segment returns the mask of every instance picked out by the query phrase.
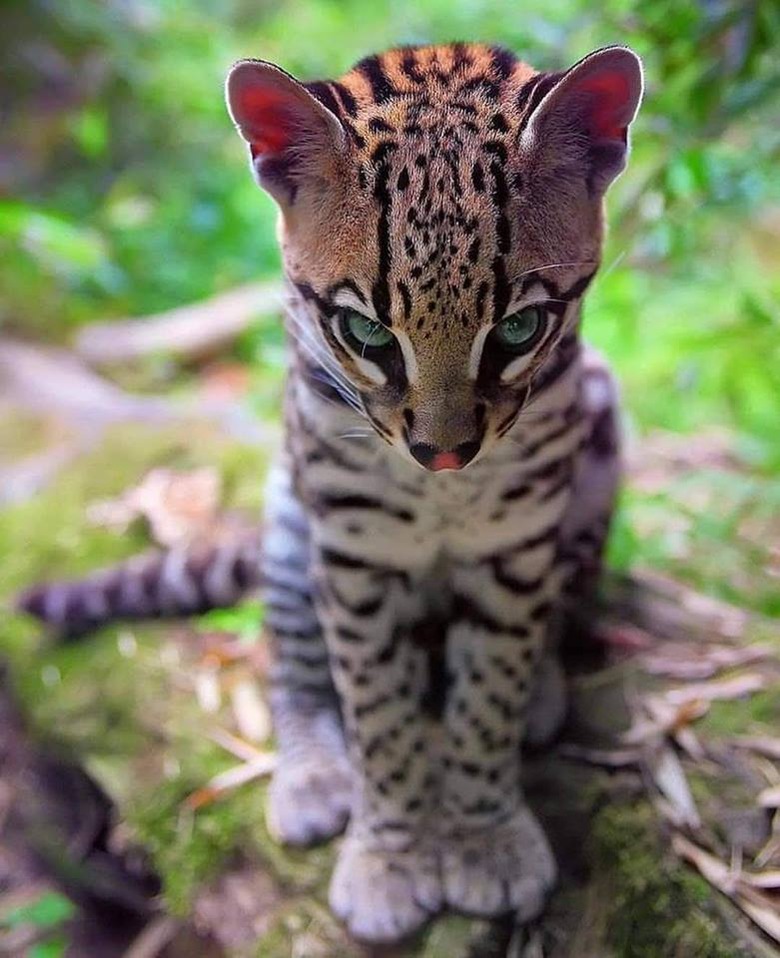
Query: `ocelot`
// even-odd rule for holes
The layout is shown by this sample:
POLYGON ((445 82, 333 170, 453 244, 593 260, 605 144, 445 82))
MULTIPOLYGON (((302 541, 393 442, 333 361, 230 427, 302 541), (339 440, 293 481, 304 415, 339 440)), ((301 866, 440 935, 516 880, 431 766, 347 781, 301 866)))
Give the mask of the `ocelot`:
POLYGON ((272 63, 251 59, 236 63, 227 80, 227 108, 249 149, 253 174, 280 206, 279 232, 288 291, 289 370, 284 403, 285 444, 269 478, 263 540, 241 539, 233 555, 225 547, 142 566, 145 588, 131 588, 128 568, 28 596, 27 606, 45 618, 93 624, 113 614, 156 614, 232 601, 243 587, 262 581, 274 654, 271 700, 280 759, 269 793, 268 819, 278 839, 295 845, 323 840, 347 828, 331 884, 330 905, 357 938, 379 942, 401 939, 444 907, 484 916, 513 910, 522 921, 541 912, 557 871, 548 842, 522 796, 520 761, 522 739, 549 740, 565 713, 565 684, 554 652, 565 600, 582 601, 594 587, 619 475, 618 397, 609 369, 579 338, 581 301, 601 261, 604 191, 625 166, 630 126, 642 97, 642 70, 637 55, 622 46, 598 50, 563 72, 537 72, 505 49, 475 43, 395 49, 363 60, 337 81, 301 83, 272 63))

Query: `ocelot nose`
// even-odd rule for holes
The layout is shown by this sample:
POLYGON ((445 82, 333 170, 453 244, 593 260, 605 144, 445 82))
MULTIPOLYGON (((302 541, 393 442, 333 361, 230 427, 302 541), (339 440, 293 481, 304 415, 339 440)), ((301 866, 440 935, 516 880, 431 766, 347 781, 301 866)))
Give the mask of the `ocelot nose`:
POLYGON ((414 443, 410 447, 410 452, 419 463, 431 471, 452 470, 460 469, 473 459, 479 451, 480 441, 468 441, 459 444, 454 450, 442 450, 432 444, 421 442, 414 443))

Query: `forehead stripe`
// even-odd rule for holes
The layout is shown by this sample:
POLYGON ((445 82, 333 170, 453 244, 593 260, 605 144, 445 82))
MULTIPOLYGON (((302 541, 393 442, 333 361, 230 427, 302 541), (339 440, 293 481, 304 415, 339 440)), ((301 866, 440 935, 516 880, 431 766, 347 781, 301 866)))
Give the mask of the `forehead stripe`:
POLYGON ((402 58, 400 68, 404 75, 414 83, 422 83, 425 79, 424 75, 419 72, 419 63, 416 50, 412 48, 405 48, 402 58))
POLYGON ((387 142, 379 145, 372 156, 373 161, 377 165, 374 194, 379 206, 379 214, 377 224, 377 240, 378 250, 377 279, 372 288, 372 300, 377 316, 385 325, 390 325, 392 320, 390 305, 389 278, 392 261, 390 239, 391 192, 388 187, 388 183, 390 172, 388 160, 389 155, 396 147, 394 143, 387 142))
POLYGON ((356 70, 361 73, 370 85, 373 98, 376 103, 383 103, 399 95, 398 90, 394 87, 383 68, 381 60, 378 56, 371 56, 357 63, 356 70))
POLYGON ((498 161, 494 159, 490 165, 490 171, 494 184, 492 192, 492 198, 496 208, 496 219, 497 245, 499 253, 506 254, 511 250, 511 229, 509 220, 506 213, 509 197, 509 193, 504 172, 498 161))
POLYGON ((500 81, 504 81, 512 74, 516 61, 516 57, 508 50, 502 47, 493 47, 491 50, 494 70, 500 81))
POLYGON ((398 289, 402 299, 405 318, 408 319, 411 313, 412 303, 410 292, 407 285, 399 280, 398 285, 398 289))

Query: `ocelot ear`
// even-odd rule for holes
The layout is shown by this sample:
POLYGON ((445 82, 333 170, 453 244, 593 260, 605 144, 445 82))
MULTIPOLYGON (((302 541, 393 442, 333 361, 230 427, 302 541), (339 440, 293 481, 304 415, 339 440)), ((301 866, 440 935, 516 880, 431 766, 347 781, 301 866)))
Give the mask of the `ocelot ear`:
POLYGON ((240 135, 249 145, 252 168, 258 183, 272 195, 281 206, 295 203, 300 188, 322 192, 338 181, 346 140, 345 131, 337 117, 313 96, 301 83, 274 64, 258 60, 242 60, 233 66, 226 80, 226 98, 228 110, 240 135))
POLYGON ((628 48, 616 46, 601 49, 590 54, 566 71, 538 104, 525 127, 521 142, 522 149, 541 150, 553 167, 584 165, 589 191, 594 194, 603 193, 614 179, 625 168, 628 149, 628 129, 637 112, 643 93, 643 73, 640 58, 628 48))

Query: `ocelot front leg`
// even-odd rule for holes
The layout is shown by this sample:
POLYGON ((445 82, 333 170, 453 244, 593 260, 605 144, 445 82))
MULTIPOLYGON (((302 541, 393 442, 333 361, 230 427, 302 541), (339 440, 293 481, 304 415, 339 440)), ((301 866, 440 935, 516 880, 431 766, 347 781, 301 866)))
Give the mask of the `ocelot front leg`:
POLYGON ((429 819, 433 795, 426 729, 420 711, 427 680, 425 654, 409 640, 404 623, 412 600, 407 575, 367 564, 357 558, 322 549, 318 580, 318 613, 326 633, 334 677, 339 693, 356 779, 355 798, 349 827, 331 881, 330 901, 333 912, 343 920, 355 937, 373 942, 395 941, 414 931, 441 907, 441 884, 436 849, 429 836, 429 819))
POLYGON ((603 358, 591 347, 583 349, 583 363, 580 390, 580 408, 583 413, 584 437, 574 465, 570 501, 560 524, 553 576, 557 577, 563 600, 553 612, 544 654, 540 662, 529 708, 525 741, 535 747, 545 746, 556 736, 567 714, 567 695, 565 677, 557 655, 563 631, 576 619, 580 627, 594 610, 604 550, 616 503, 621 471, 621 445, 618 390, 612 373, 603 358))
POLYGON ((550 616, 556 597, 555 578, 550 574, 554 560, 554 541, 546 539, 476 564, 457 566, 453 575, 454 617, 447 639, 448 672, 451 680, 445 712, 442 870, 446 904, 457 910, 484 916, 513 911, 521 922, 541 912, 557 871, 547 840, 524 799, 520 783, 520 750, 536 669, 544 650, 550 616))
POLYGON ((326 646, 312 600, 311 546, 308 520, 292 488, 288 471, 281 463, 271 471, 267 488, 263 554, 263 573, 265 582, 266 622, 273 650, 270 697, 279 761, 269 789, 267 818, 270 831, 281 841, 298 846, 324 840, 344 830, 351 805, 352 778, 326 646))

